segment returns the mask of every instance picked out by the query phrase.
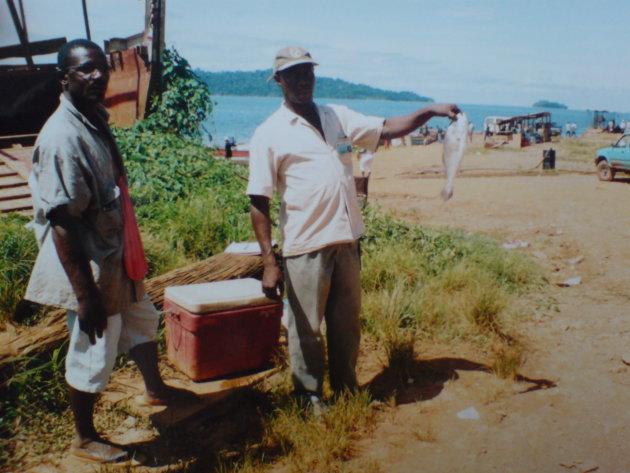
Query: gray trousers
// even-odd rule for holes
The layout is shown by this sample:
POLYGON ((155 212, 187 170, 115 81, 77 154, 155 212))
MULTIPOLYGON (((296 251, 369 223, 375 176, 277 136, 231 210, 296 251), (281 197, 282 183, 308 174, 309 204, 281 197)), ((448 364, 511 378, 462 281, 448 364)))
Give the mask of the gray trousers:
POLYGON ((336 391, 357 388, 356 368, 360 339, 360 258, 357 242, 332 245, 317 251, 284 259, 286 285, 289 304, 288 325, 288 340, 293 382, 297 392, 321 394, 326 361, 325 346, 321 329, 322 321, 326 320, 326 337, 331 387, 336 391))

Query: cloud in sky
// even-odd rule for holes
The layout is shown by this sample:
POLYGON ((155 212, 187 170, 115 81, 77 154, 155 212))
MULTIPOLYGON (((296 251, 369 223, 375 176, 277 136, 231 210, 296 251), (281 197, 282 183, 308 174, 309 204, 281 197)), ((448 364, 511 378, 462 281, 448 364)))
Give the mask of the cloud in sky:
MULTIPOLYGON (((520 4, 498 0, 433 2, 422 0, 391 0, 384 2, 361 0, 267 0, 263 1, 249 0, 167 0, 167 46, 174 45, 193 66, 211 71, 268 69, 276 50, 287 44, 299 44, 309 48, 320 65, 317 74, 394 90, 410 90, 440 101, 484 104, 529 105, 540 99, 559 101, 573 108, 603 108, 630 112, 630 93, 627 79, 630 75, 630 29, 626 25, 630 10, 628 0, 601 0, 597 2, 576 2, 572 0, 532 0, 520 4)), ((84 35, 80 1, 23 0, 29 20, 29 31, 34 40, 60 36, 75 37, 84 35)), ((133 34, 142 27, 143 0, 88 0, 94 39, 133 34)), ((0 4, 0 42, 7 44, 16 40, 7 41, 6 4, 0 4)))

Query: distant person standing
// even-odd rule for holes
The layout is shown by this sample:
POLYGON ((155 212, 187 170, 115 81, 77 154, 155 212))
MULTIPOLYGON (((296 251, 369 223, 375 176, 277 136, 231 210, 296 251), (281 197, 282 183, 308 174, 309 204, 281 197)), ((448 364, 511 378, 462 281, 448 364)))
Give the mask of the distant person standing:
POLYGON ((233 138, 231 137, 225 137, 224 152, 226 159, 230 159, 233 155, 232 148, 235 144, 233 138))
POLYGON ((372 165, 374 158, 373 152, 366 150, 362 150, 359 154, 359 165, 360 171, 362 176, 370 176, 372 169, 372 165))
POLYGON ((438 143, 442 143, 443 142, 444 134, 445 133, 439 126, 437 127, 436 136, 438 143))
POLYGON ((268 297, 281 298, 285 280, 289 304, 288 337, 290 361, 295 395, 309 403, 315 414, 324 409, 321 399, 327 351, 331 386, 334 391, 354 390, 357 386, 356 369, 360 338, 360 260, 358 239, 365 233, 355 188, 352 164, 352 146, 359 146, 371 152, 375 151, 381 139, 388 140, 406 135, 436 116, 455 118, 460 108, 451 104, 433 104, 409 114, 386 119, 361 114, 339 105, 318 105, 312 100, 315 84, 314 61, 309 52, 299 47, 291 46, 279 50, 273 62, 273 78, 283 92, 284 102, 256 131, 251 141, 250 154, 250 175, 247 193, 250 197, 253 227, 261 249, 264 268, 261 288, 268 297), (272 248, 270 202, 275 189, 281 196, 280 229, 282 233, 284 273, 279 267, 272 248), (325 341, 320 327, 325 319, 327 328, 325 341))
POLYGON ((474 134, 474 124, 471 122, 469 122, 467 133, 469 141, 471 141, 472 142, 474 134))

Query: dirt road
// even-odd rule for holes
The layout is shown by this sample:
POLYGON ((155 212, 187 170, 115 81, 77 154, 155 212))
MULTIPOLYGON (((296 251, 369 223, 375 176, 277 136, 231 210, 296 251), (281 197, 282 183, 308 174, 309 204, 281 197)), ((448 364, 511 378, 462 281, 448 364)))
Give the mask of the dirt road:
MULTIPOLYGON (((447 225, 525 243, 529 247, 510 250, 528 252, 545 269, 549 284, 548 296, 518 328, 525 338, 528 352, 521 375, 553 381, 554 387, 539 389, 528 383, 507 383, 458 361, 452 363, 450 377, 431 399, 400 405, 377 429, 374 435, 360 443, 361 458, 373 458, 389 473, 535 472, 540 473, 582 472, 615 473, 630 472, 630 258, 628 248, 630 241, 630 178, 610 183, 598 182, 591 161, 577 157, 573 142, 555 143, 558 172, 541 173, 535 169, 547 146, 539 145, 523 150, 485 150, 477 143, 470 147, 462 165, 463 173, 456 179, 454 199, 443 204, 439 196, 444 178, 434 173, 441 168, 439 144, 418 150, 412 147, 379 151, 370 183, 370 199, 410 220, 433 226, 447 225), (560 287, 555 284, 579 277, 579 286, 560 287)), ((614 138, 599 135, 583 140, 594 149, 608 144, 614 138)), ((460 353, 443 353, 442 357, 467 357, 460 353)))

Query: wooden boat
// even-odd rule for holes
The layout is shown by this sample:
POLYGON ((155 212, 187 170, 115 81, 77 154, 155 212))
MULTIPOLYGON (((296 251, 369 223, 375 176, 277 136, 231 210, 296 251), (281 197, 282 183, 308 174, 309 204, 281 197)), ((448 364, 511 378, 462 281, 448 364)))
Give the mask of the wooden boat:
MULTIPOLYGON (((241 158, 244 157, 249 157, 249 150, 242 150, 232 149, 232 157, 237 157, 241 158)), ((221 148, 217 148, 217 155, 220 156, 225 156, 225 149, 221 148)))
MULTIPOLYGON (((35 64, 32 57, 55 53, 67 42, 67 38, 57 38, 41 41, 29 41, 22 0, 18 0, 19 12, 15 0, 6 0, 20 44, 0 47, 0 59, 19 59, 21 64, 0 64, 0 213, 15 211, 27 212, 32 209, 27 189, 26 180, 30 170, 32 147, 39 131, 47 119, 56 109, 61 91, 56 64, 35 64)), ((142 32, 125 38, 112 38, 105 41, 104 47, 111 69, 110 80, 105 100, 111 122, 119 126, 129 126, 144 117, 152 95, 160 92, 161 82, 161 58, 164 46, 164 22, 165 0, 145 0, 145 26, 142 32)), ((91 38, 86 0, 81 0, 86 29, 86 38, 91 38)))

